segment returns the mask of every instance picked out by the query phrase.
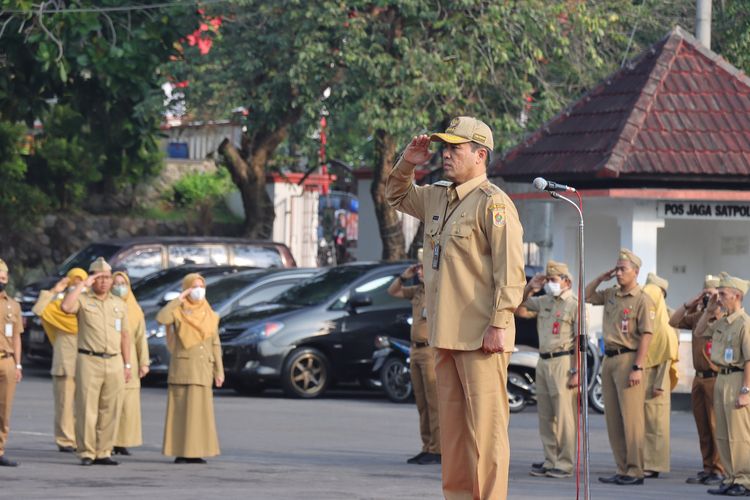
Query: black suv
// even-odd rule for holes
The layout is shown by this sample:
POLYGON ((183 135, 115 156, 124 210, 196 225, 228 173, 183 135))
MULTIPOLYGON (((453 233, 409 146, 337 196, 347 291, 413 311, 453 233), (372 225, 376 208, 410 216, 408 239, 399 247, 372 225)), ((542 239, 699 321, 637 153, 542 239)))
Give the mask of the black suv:
POLYGON ((352 263, 329 269, 291 288, 273 300, 233 312, 220 322, 220 333, 227 381, 240 393, 258 392, 269 385, 280 385, 287 396, 311 398, 321 396, 332 383, 339 381, 367 381, 371 376, 374 339, 381 334, 409 340, 411 309, 411 302, 389 296, 387 290, 393 279, 405 270, 409 262, 394 263, 352 263))

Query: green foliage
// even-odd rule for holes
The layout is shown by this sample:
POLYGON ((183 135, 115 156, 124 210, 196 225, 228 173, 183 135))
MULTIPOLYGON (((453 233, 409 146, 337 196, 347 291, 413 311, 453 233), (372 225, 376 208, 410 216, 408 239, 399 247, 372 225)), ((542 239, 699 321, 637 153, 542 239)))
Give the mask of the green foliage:
POLYGON ((188 174, 179 179, 173 186, 173 198, 176 205, 186 207, 194 207, 199 205, 212 204, 232 189, 232 182, 226 169, 222 168, 213 173, 194 173, 188 174))
POLYGON ((727 60, 748 74, 750 74, 750 6, 747 0, 726 0, 714 6, 715 21, 713 25, 713 38, 712 42, 713 48, 723 55, 727 60))
POLYGON ((28 187, 25 183, 26 165, 21 155, 24 127, 7 123, 0 121, 0 171, 2 175, 2 182, 0 182, 0 226, 5 228, 16 227, 23 228, 36 215, 46 208, 44 196, 37 189, 28 187))

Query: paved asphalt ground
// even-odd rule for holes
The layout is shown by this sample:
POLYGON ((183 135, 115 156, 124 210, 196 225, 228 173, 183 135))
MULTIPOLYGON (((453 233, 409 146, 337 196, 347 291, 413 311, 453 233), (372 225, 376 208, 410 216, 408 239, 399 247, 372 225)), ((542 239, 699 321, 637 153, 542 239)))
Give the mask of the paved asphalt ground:
MULTIPOLYGON (((323 399, 307 401, 285 399, 274 390, 258 398, 241 397, 228 390, 217 390, 215 400, 222 454, 205 465, 178 465, 160 454, 166 401, 165 386, 144 387, 142 395, 145 446, 133 450, 135 456, 122 458, 120 466, 81 467, 74 456, 56 451, 52 434, 52 395, 49 377, 41 370, 29 370, 17 391, 7 456, 22 462, 18 468, 0 468, 0 499, 50 499, 79 498, 116 499, 155 498, 163 499, 234 498, 265 499, 441 499, 440 467, 408 465, 403 461, 420 450, 415 405, 396 405, 374 392, 340 390, 323 399)), ((676 410, 672 415, 672 472, 643 486, 627 487, 599 485, 596 476, 613 473, 613 461, 608 448, 603 416, 591 413, 591 499, 661 499, 668 495, 682 500, 706 498, 706 487, 687 485, 683 480, 699 468, 698 444, 691 414, 676 410)), ((511 462, 509 499, 576 499, 576 481, 529 477, 529 463, 542 458, 534 407, 511 417, 511 462)))

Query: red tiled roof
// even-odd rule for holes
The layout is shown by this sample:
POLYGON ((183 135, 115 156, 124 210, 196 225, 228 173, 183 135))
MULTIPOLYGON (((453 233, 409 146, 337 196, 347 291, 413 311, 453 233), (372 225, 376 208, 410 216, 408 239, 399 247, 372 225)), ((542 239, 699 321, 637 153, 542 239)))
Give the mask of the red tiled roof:
POLYGON ((679 27, 623 68, 612 74, 582 98, 491 164, 490 175, 499 175, 508 180, 527 180, 542 175, 558 180, 609 178, 630 179, 679 179, 683 182, 706 181, 708 177, 725 181, 734 176, 750 176, 750 79, 715 53, 705 48, 693 37, 679 27))

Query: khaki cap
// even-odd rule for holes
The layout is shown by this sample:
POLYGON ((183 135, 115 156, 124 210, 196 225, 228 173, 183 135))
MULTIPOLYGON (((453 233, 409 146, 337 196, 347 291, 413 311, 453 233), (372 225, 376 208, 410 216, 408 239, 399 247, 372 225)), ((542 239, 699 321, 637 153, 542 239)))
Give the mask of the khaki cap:
POLYGON ((626 260, 631 262, 639 268, 640 268, 642 263, 641 259, 637 256, 630 250, 625 248, 621 248, 618 256, 618 260, 626 260))
POLYGON ((8 273, 9 271, 9 269, 7 265, 4 260, 0 259, 0 272, 3 272, 8 273))
POLYGON ((739 290, 744 295, 746 294, 750 286, 750 282, 746 280, 736 277, 731 276, 727 273, 723 272, 720 275, 719 288, 733 288, 739 290))
POLYGON ((546 276, 564 276, 569 277, 571 276, 568 267, 565 263, 558 262, 551 260, 549 260, 546 267, 546 276))
POLYGON ((107 263, 103 257, 99 257, 94 261, 93 261, 89 267, 89 273, 110 272, 112 270, 111 266, 107 263))
POLYGON ((665 279, 660 277, 654 273, 651 272, 647 274, 646 284, 654 284, 660 288, 666 293, 669 286, 669 282, 665 279))
POLYGON ((704 281, 704 288, 718 288, 719 284, 719 277, 709 274, 705 276, 704 281))
POLYGON ((494 142, 492 132, 488 125, 481 121, 473 117, 461 116, 452 119, 445 133, 435 133, 430 136, 430 140, 434 142, 444 142, 452 144, 460 144, 468 142, 473 142, 485 146, 491 150, 494 150, 494 142))

